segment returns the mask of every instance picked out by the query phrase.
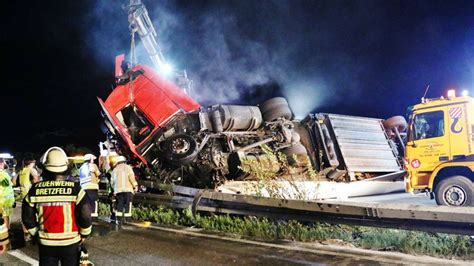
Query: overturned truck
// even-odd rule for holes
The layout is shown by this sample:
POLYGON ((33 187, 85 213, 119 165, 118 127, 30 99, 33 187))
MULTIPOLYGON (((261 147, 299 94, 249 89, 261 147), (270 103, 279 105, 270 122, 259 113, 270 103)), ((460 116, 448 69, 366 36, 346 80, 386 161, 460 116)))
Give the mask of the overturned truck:
POLYGON ((270 99, 257 106, 245 106, 220 104, 206 107, 200 105, 178 87, 160 76, 147 66, 137 65, 118 78, 116 87, 105 101, 98 99, 102 109, 110 144, 114 143, 119 152, 152 171, 159 181, 201 188, 214 188, 224 192, 243 193, 263 193, 254 188, 264 189, 264 194, 272 194, 270 187, 276 188, 280 196, 317 199, 375 194, 403 189, 403 182, 398 182, 396 186, 388 185, 403 179, 402 140, 400 133, 407 129, 403 118, 397 117, 387 120, 324 113, 310 114, 301 121, 295 120, 292 111, 285 98, 279 97, 270 99), (266 188, 256 184, 263 180, 274 182, 266 188), (295 192, 301 193, 305 196, 295 196, 295 192))

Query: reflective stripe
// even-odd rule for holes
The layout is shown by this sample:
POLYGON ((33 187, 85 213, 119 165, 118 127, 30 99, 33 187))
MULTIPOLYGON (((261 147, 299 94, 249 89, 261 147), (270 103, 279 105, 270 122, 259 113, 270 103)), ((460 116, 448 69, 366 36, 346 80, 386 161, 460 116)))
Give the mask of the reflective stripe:
POLYGON ((91 232, 92 226, 87 227, 89 228, 80 228, 80 234, 86 236, 90 234, 91 232))
POLYGON ((76 200, 76 204, 78 204, 83 199, 86 194, 84 190, 82 189, 81 189, 78 194, 76 200))
POLYGON ((38 212, 38 217, 40 229, 42 231, 44 231, 44 223, 43 206, 41 205, 39 205, 38 212))
POLYGON ((30 207, 34 207, 34 205, 31 201, 30 197, 25 197, 25 201, 27 202, 30 207))
POLYGON ((126 217, 131 217, 132 215, 132 211, 131 213, 132 207, 132 203, 130 202, 128 206, 128 208, 126 208, 124 215, 126 217))
POLYGON ((88 178, 81 178, 80 180, 80 184, 82 188, 83 186, 90 183, 92 179, 90 177, 88 178))
POLYGON ((98 217, 98 202, 96 201, 94 201, 94 210, 91 214, 91 217, 98 217))
POLYGON ((40 238, 55 239, 68 239, 76 237, 78 234, 78 232, 57 233, 47 233, 40 231, 39 234, 40 238))
POLYGON ((99 185, 98 184, 90 183, 88 184, 84 186, 83 185, 83 189, 87 190, 88 189, 92 189, 97 190, 99 189, 99 185))
POLYGON ((28 231, 32 236, 33 234, 33 236, 37 234, 38 230, 38 228, 36 227, 35 227, 28 229, 28 231))
POLYGON ((84 183, 89 182, 93 179, 90 177, 83 177, 85 178, 80 178, 80 182, 81 184, 84 183))
POLYGON ((72 202, 76 201, 76 196, 72 195, 73 196, 66 196, 61 195, 57 196, 31 196, 30 199, 32 203, 36 203, 55 202, 72 202))
POLYGON ((3 240, 8 239, 9 236, 7 227, 5 226, 7 225, 0 225, 0 241, 3 240))
POLYGON ((71 209, 71 205, 63 205, 63 209, 64 225, 64 232, 67 233, 72 232, 73 225, 72 224, 72 218, 71 209))
POLYGON ((60 240, 58 239, 53 240, 45 238, 40 238, 40 242, 42 245, 53 246, 65 246, 74 244, 79 242, 81 238, 80 237, 78 234, 77 236, 73 238, 60 240))

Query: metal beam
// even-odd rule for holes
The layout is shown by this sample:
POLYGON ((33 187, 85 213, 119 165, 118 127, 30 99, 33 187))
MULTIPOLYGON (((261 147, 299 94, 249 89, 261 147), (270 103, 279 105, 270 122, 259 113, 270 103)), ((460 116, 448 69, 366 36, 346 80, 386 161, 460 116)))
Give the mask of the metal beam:
POLYGON ((177 186, 170 189, 182 195, 163 195, 144 193, 137 193, 133 201, 145 204, 167 206, 173 208, 183 209, 192 207, 193 211, 238 215, 266 217, 277 219, 288 220, 292 219, 304 222, 323 222, 336 223, 415 230, 439 233, 449 233, 467 235, 474 235, 474 207, 423 206, 419 205, 396 204, 338 202, 310 201, 283 199, 270 198, 222 193, 206 190, 199 190, 192 188, 177 186))

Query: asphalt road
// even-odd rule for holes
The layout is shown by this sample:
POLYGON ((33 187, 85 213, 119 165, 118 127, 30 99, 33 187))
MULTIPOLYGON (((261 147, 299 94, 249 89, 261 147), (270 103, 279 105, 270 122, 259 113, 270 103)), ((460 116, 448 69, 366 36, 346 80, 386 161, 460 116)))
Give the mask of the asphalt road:
MULTIPOLYGON (((233 241, 217 235, 211 238, 197 234, 183 234, 181 230, 165 228, 167 230, 158 230, 150 228, 127 225, 120 228, 104 223, 94 224, 93 235, 85 242, 90 254, 90 260, 97 265, 233 265, 352 265, 356 264, 371 265, 381 265, 379 258, 339 254, 335 252, 319 251, 311 252, 299 251, 293 247, 289 249, 277 243, 265 244, 261 245, 257 242, 241 240, 233 241)), ((11 265, 28 265, 27 261, 33 262, 38 260, 37 245, 25 245, 18 237, 14 237, 14 251, 0 256, 0 264, 11 265)), ((16 225, 15 234, 21 229, 16 225)))

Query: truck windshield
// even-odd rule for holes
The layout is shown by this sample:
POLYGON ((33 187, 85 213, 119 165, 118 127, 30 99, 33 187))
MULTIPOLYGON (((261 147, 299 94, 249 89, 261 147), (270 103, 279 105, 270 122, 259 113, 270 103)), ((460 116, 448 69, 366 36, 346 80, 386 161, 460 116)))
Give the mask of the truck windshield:
POLYGON ((153 128, 153 124, 147 119, 139 109, 133 106, 129 105, 120 111, 116 113, 116 116, 122 125, 127 128, 128 131, 134 144, 138 144, 148 136, 151 132, 153 128))
POLYGON ((413 124, 414 134, 413 133, 414 140, 425 139, 443 136, 444 134, 444 115, 443 111, 437 111, 433 112, 425 113, 415 115, 413 124))

